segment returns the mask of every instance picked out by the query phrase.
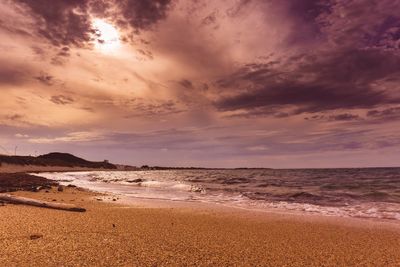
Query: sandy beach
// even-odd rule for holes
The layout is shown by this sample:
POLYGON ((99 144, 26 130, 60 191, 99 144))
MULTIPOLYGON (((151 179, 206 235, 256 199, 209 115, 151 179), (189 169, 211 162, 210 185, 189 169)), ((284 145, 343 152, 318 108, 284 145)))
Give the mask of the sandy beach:
POLYGON ((118 0, 0 0, 0 165, 0 267, 119 266, 249 266, 400 267, 400 0, 118 0))
POLYGON ((252 212, 197 204, 179 205, 151 205, 147 203, 138 203, 134 205, 119 204, 120 200, 108 202, 98 200, 95 193, 83 191, 73 188, 67 188, 62 192, 58 192, 55 188, 47 192, 15 192, 14 195, 78 205, 87 209, 86 213, 79 213, 8 204, 0 207, 0 266, 7 266, 400 266, 400 232, 397 224, 383 223, 367 220, 252 212))

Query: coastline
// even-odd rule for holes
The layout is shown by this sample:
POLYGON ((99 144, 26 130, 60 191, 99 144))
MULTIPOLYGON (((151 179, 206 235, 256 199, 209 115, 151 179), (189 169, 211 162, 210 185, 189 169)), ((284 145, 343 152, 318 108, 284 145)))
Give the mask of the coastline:
POLYGON ((0 207, 0 244, 3 248, 0 254, 0 265, 9 266, 29 265, 34 266, 77 266, 100 266, 179 265, 225 266, 229 265, 242 266, 275 266, 279 265, 298 266, 366 266, 394 266, 400 264, 400 231, 398 225, 355 218, 342 218, 249 211, 202 203, 174 203, 162 201, 140 201, 128 205, 121 199, 112 202, 112 197, 75 188, 66 188, 62 193, 53 188, 50 192, 14 192, 15 195, 83 206, 88 211, 82 214, 24 206, 8 205, 0 207), (31 240, 30 235, 40 235, 39 239, 31 240), (107 197, 111 202, 95 200, 107 197))
POLYGON ((51 172, 65 172, 86 171, 116 171, 102 168, 95 168, 79 167, 75 167, 53 166, 49 166, 27 165, 17 165, 13 164, 1 163, 0 166, 0 173, 30 173, 51 172))
POLYGON ((108 193, 104 193, 93 191, 89 189, 84 189, 95 194, 99 194, 94 198, 105 203, 120 205, 127 207, 136 208, 161 209, 173 209, 177 211, 185 211, 216 215, 223 215, 259 220, 268 220, 272 217, 280 219, 286 219, 314 223, 325 223, 360 228, 383 228, 400 232, 400 224, 399 220, 376 218, 356 217, 352 217, 336 215, 327 215, 305 211, 271 208, 257 209, 225 204, 207 202, 191 201, 179 201, 159 199, 134 198, 108 193))
MULTIPOLYGON (((169 171, 147 171, 135 172, 103 171, 101 172, 88 172, 40 173, 41 176, 59 181, 63 185, 71 184, 101 193, 109 193, 119 195, 127 201, 136 202, 159 200, 171 201, 171 203, 184 202, 201 202, 229 206, 237 208, 279 213, 320 214, 324 216, 361 218, 386 221, 400 221, 400 206, 392 196, 396 199, 395 187, 385 194, 384 190, 367 188, 358 191, 344 193, 339 190, 323 190, 319 192, 312 189, 302 188, 301 183, 309 184, 309 181, 299 181, 296 187, 284 186, 274 186, 274 181, 254 181, 240 177, 248 174, 225 174, 224 182, 216 181, 207 181, 206 177, 214 174, 198 172, 193 180, 193 173, 176 173, 169 171)), ((328 185, 324 184, 323 187, 336 186, 332 180, 328 185)), ((338 188, 350 186, 339 182, 338 188)), ((316 187, 322 186, 316 183, 316 187)))

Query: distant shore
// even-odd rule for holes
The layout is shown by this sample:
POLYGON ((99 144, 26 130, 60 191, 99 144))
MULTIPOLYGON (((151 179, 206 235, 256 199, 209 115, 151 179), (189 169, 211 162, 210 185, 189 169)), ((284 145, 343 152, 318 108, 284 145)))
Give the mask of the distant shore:
POLYGON ((76 167, 54 166, 48 166, 28 165, 24 165, 6 164, 4 163, 0 165, 0 173, 16 173, 21 172, 25 173, 30 172, 60 172, 79 171, 83 171, 110 170, 108 169, 96 168, 76 167))

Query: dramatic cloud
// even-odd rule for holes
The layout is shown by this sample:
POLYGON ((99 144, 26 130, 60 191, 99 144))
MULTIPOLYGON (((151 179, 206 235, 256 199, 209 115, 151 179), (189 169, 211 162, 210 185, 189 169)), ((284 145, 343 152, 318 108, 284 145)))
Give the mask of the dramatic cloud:
POLYGON ((93 16, 96 16, 116 21, 119 26, 124 26, 129 25, 133 30, 137 32, 148 29, 159 21, 167 17, 167 13, 172 4, 171 0, 142 1, 132 0, 111 1, 91 0, 61 0, 57 1, 39 0, 16 0, 28 13, 30 13, 39 25, 36 30, 36 34, 47 39, 51 43, 56 46, 63 47, 58 55, 63 56, 68 56, 68 46, 83 47, 89 47, 94 41, 98 40, 98 32, 92 23, 93 16))
POLYGON ((400 0, 223 0, 219 1, 149 0, 7 0, 0 3, 0 49, 5 52, 0 55, 0 146, 9 152, 17 142, 20 153, 31 154, 61 150, 100 160, 106 158, 131 164, 227 166, 320 167, 398 165, 400 101, 400 0))
POLYGON ((323 30, 327 39, 336 45, 343 46, 348 46, 361 48, 378 47, 382 49, 399 50, 399 43, 398 45, 399 34, 400 18, 397 11, 400 3, 398 0, 383 0, 379 1, 355 0, 348 1, 340 0, 331 1, 331 7, 329 12, 319 17, 319 21, 323 26, 323 30))
MULTIPOLYGON (((381 104, 400 103, 399 95, 394 95, 376 86, 377 83, 400 75, 400 58, 388 53, 376 50, 347 50, 320 54, 316 57, 304 55, 293 70, 289 71, 291 66, 282 66, 274 67, 275 64, 253 64, 247 65, 232 75, 218 81, 219 86, 242 88, 238 95, 225 97, 216 102, 216 106, 222 110, 246 109, 250 110, 262 107, 291 106, 295 107, 294 113, 315 112, 338 109, 371 108, 381 104)), ((393 91, 400 90, 400 85, 396 84, 394 88, 389 88, 393 91)))
POLYGON ((136 30, 143 30, 147 29, 159 21, 167 17, 167 13, 172 4, 172 0, 156 0, 148 1, 126 0, 122 0, 120 1, 116 1, 117 4, 122 11, 121 13, 128 24, 129 23, 136 30))
POLYGON ((80 47, 83 46, 91 40, 92 36, 95 32, 91 25, 90 16, 89 18, 88 11, 87 0, 62 0, 58 1, 36 0, 18 0, 16 1, 31 12, 39 24, 37 30, 37 34, 49 40, 53 45, 60 46, 67 46, 72 45, 80 47))

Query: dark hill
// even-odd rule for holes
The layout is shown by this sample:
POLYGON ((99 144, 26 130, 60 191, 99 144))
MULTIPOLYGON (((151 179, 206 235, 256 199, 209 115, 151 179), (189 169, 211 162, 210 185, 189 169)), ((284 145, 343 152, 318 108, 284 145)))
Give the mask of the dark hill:
POLYGON ((2 163, 20 165, 27 165, 48 166, 71 167, 101 168, 108 169, 116 169, 116 166, 106 161, 100 162, 87 161, 87 160, 77 157, 71 154, 65 153, 54 152, 36 157, 30 156, 8 156, 0 155, 0 164, 2 163))

